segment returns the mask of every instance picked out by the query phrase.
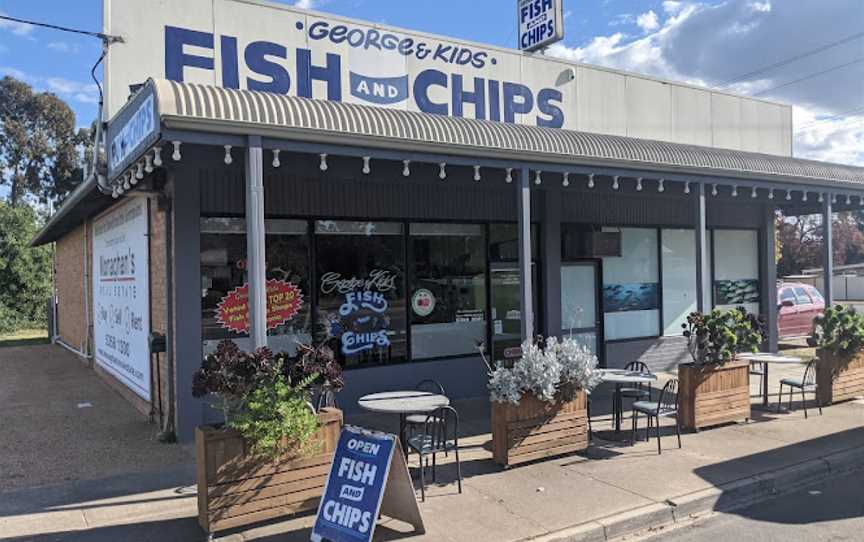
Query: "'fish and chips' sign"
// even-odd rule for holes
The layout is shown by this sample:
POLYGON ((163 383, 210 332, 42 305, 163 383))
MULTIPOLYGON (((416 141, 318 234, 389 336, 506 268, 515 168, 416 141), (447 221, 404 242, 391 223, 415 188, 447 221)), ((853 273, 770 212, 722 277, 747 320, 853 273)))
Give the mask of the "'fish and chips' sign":
POLYGON ((545 48, 553 43, 563 39, 563 17, 562 0, 518 0, 517 9, 517 14, 519 25, 519 48, 524 51, 534 51, 545 48))
POLYGON ((413 486, 398 439, 395 435, 368 431, 358 427, 344 426, 341 433, 323 495, 320 501, 315 525, 311 535, 311 542, 372 542, 379 514, 404 521, 414 526, 418 534, 424 531, 422 518, 417 504, 413 486))
MULTIPOLYGON (((184 0, 181 10, 176 3, 159 0, 107 0, 105 32, 123 37, 125 42, 111 45, 106 62, 107 110, 113 116, 128 99, 130 86, 154 78, 391 108, 442 115, 555 128, 576 128, 576 90, 569 76, 573 65, 553 58, 535 58, 516 51, 341 18, 278 5, 236 0, 184 0)), ((560 0, 519 1, 520 40, 526 50, 537 49, 561 34, 560 0)))

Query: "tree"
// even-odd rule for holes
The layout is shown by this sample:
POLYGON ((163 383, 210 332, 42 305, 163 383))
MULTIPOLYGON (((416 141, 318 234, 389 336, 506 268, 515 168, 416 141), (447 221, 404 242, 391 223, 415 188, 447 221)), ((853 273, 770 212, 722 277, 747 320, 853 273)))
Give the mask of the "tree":
MULTIPOLYGON (((823 267, 822 252, 824 231, 820 215, 788 216, 778 225, 778 243, 781 248, 781 256, 778 262, 777 272, 779 277, 799 274, 805 269, 823 267)), ((842 212, 834 216, 832 228, 832 252, 834 265, 841 265, 864 262, 864 236, 859 225, 859 218, 856 213, 842 212)))
POLYGON ((14 207, 19 205, 27 195, 34 196, 44 203, 49 198, 61 198, 84 179, 80 168, 83 156, 83 147, 88 139, 88 131, 83 129, 76 132, 74 114, 67 104, 51 93, 35 93, 28 84, 7 76, 0 80, 0 185, 7 183, 10 187, 9 203, 14 207))
POLYGON ((51 295, 52 255, 50 245, 35 248, 29 247, 29 242, 37 232, 40 222, 36 212, 28 205, 14 207, 0 201, 0 334, 26 327, 37 327, 46 325, 47 317, 46 307, 51 295))

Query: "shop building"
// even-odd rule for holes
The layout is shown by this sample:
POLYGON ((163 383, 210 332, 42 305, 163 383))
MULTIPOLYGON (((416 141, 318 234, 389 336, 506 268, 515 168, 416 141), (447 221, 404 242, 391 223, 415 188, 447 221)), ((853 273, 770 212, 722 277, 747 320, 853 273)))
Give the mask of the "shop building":
POLYGON ((595 349, 604 366, 617 367, 638 359, 661 371, 689 359, 680 326, 690 311, 742 305, 767 317, 771 348, 777 348, 774 210, 795 214, 830 213, 864 205, 864 169, 793 158, 791 107, 636 75, 246 0, 195 0, 181 14, 156 1, 105 2, 105 33, 125 40, 109 46, 105 69, 108 171, 77 188, 33 242, 57 242, 58 339, 81 354, 143 410, 174 420, 181 439, 216 415, 191 395, 192 374, 222 338, 293 353, 297 342, 329 341, 346 368, 347 387, 338 400, 349 413, 362 393, 407 387, 425 378, 439 379, 453 398, 485 395, 486 377, 476 346, 485 342, 496 359, 529 335, 575 335, 595 349), (166 354, 151 357, 151 332, 166 335, 166 354))

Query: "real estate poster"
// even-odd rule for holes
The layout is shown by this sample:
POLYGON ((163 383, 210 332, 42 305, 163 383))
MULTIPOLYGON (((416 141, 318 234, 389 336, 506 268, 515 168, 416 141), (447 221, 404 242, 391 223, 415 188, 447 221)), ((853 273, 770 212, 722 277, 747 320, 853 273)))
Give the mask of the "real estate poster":
POLYGON ((146 199, 135 198, 95 221, 93 228, 93 309, 95 361, 145 400, 149 400, 151 387, 149 337, 150 330, 149 283, 148 203, 146 199))

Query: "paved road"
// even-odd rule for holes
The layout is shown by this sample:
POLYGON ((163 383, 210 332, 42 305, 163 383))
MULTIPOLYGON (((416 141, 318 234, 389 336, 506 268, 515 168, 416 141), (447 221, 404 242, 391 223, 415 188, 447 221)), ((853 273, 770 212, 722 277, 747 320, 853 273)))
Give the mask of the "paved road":
POLYGON ((738 511, 717 515, 679 530, 657 535, 647 540, 651 542, 775 542, 864 541, 864 469, 855 474, 814 485, 804 490, 738 511))

